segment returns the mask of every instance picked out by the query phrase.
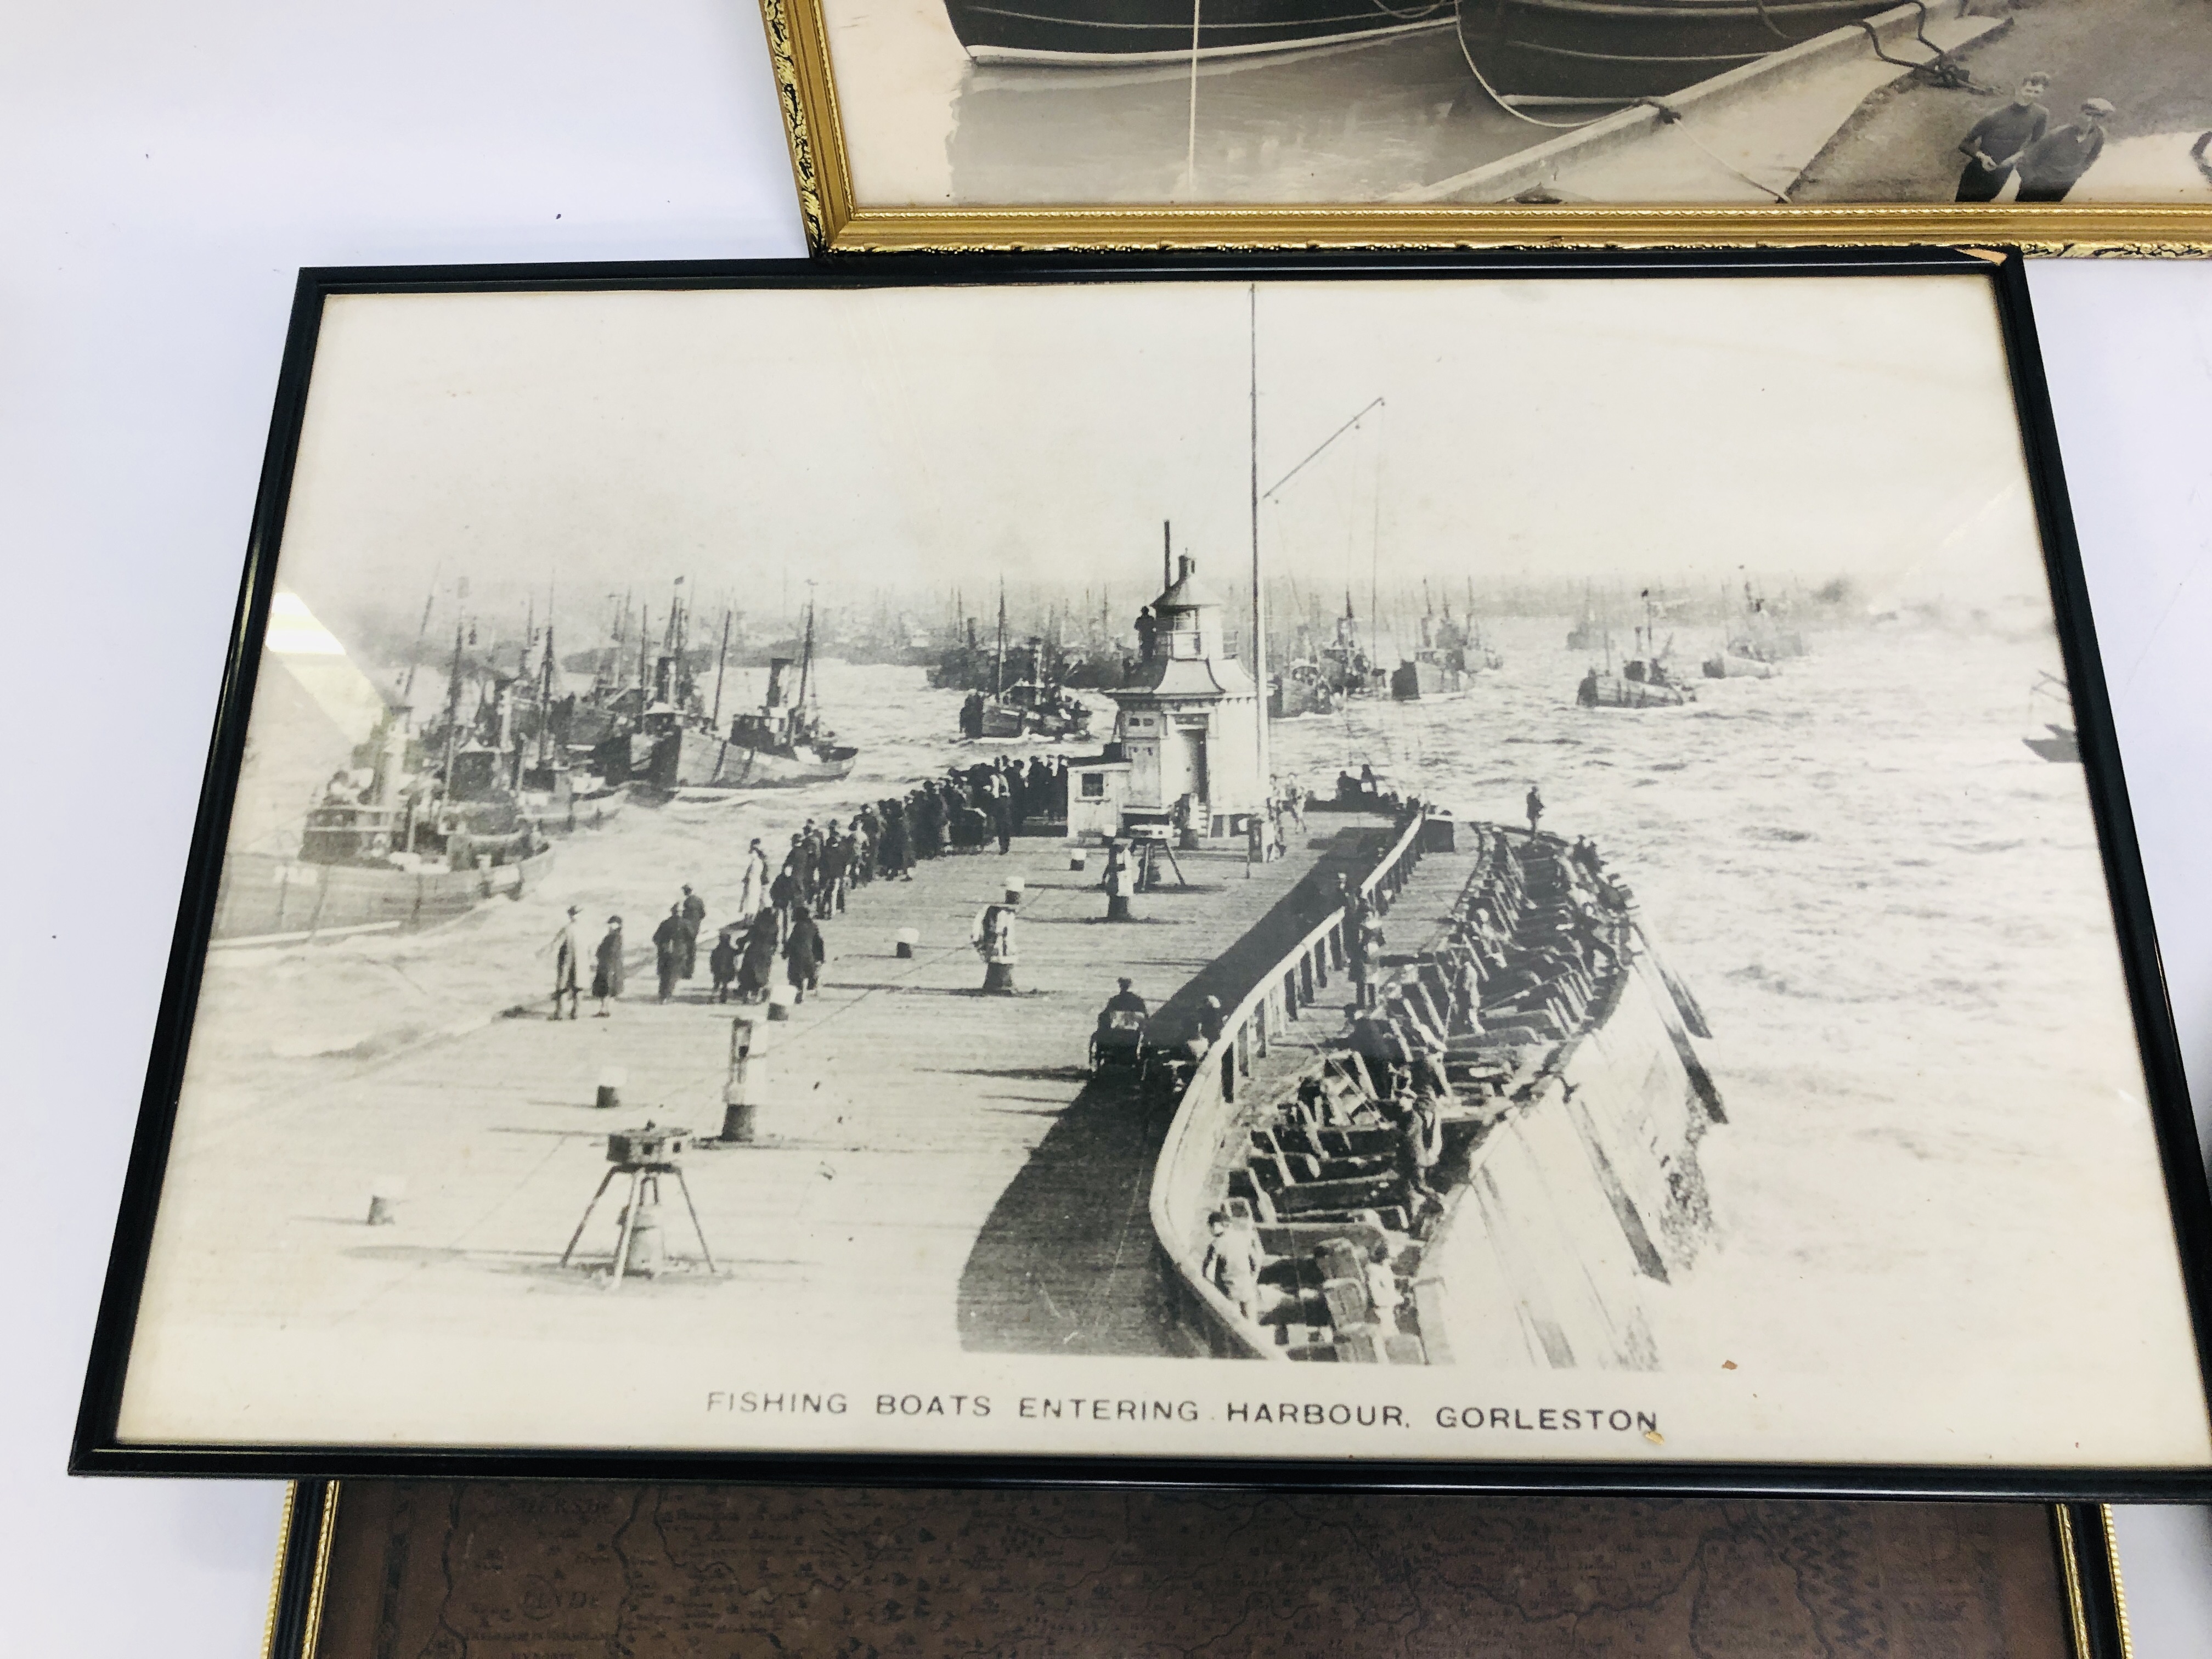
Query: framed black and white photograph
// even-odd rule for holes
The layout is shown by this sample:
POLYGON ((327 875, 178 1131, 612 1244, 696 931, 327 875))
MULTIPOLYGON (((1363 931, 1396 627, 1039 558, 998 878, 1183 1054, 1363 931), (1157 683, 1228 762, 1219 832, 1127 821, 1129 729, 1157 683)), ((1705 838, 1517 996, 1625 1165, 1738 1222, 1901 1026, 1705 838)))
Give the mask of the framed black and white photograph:
POLYGON ((963 1482, 1039 1480, 2124 1498, 2212 1493, 2204 1349, 2206 1199, 2017 259, 1910 251, 399 270, 303 274, 199 824, 75 1455, 82 1471, 635 1474, 963 1482))
POLYGON ((1189 246, 1645 245, 1920 242, 2035 246, 2045 251, 2201 252, 2212 241, 2212 40, 2196 0, 760 0, 807 233, 817 250, 1189 246))

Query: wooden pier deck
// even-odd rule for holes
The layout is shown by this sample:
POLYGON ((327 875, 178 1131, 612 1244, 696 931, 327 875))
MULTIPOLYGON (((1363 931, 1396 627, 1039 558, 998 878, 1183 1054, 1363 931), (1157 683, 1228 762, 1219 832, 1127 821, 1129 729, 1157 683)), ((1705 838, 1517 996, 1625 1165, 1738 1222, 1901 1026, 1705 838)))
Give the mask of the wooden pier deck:
MULTIPOLYGON (((1415 866, 1382 923, 1385 957, 1407 955, 1434 948, 1444 934, 1452 910, 1480 860, 1463 827, 1455 851, 1428 851, 1415 866)), ((1285 1025, 1270 1042, 1267 1054, 1254 1059, 1250 1083, 1243 1087, 1244 1115, 1256 1125, 1272 1118, 1273 1103, 1318 1060, 1328 1039, 1343 1035, 1349 1024, 1341 1012, 1349 1000, 1349 982, 1339 981, 1302 1018, 1285 1025)))
MULTIPOLYGON (((672 1313, 757 1337, 841 1325, 908 1355, 959 1350, 1128 1353, 1174 1351, 1154 1304, 1146 1195, 1158 1127, 1122 1089, 1091 1083, 1086 1038, 1119 974, 1159 1007, 1293 889, 1341 831, 1376 821, 1317 816, 1289 860, 1252 868, 1232 852, 1183 854, 1189 887, 1140 895, 1134 923, 1107 924, 1097 872, 1071 872, 1064 843, 1036 840, 919 866, 911 882, 872 884, 823 927, 830 955, 822 986, 784 1023, 761 1025, 774 1042, 756 1146, 691 1153, 685 1172, 720 1274, 678 1270, 606 1297, 594 1277, 556 1262, 605 1167, 604 1134, 653 1121, 717 1130, 733 1006, 714 1005, 703 969, 664 1006, 645 971, 610 1018, 552 1023, 533 1010, 376 1063, 334 1060, 313 1088, 179 1135, 179 1209, 163 1222, 179 1261, 204 1263, 180 1291, 185 1321, 265 1329, 277 1321, 370 1330, 428 1324, 520 1337, 576 1330, 576 1296, 596 1298, 586 1324, 615 1341, 662 1328, 672 1313), (985 996, 969 921, 1016 873, 1028 883, 1019 928, 1018 998, 985 996), (404 1179, 395 1226, 365 1226, 371 1186, 404 1179), (619 1110, 594 1109, 596 1082, 609 1065, 626 1071, 619 1110), (898 959, 894 939, 907 927, 921 935, 915 957, 898 959)), ((1449 902, 1427 865, 1391 916, 1394 928, 1449 902)), ((594 1216, 579 1258, 606 1261, 616 1237, 616 1204, 594 1216)), ((672 1182, 660 1215, 671 1250, 690 1253, 690 1229, 672 1182)), ((542 963, 517 963, 515 997, 538 993, 542 963)))

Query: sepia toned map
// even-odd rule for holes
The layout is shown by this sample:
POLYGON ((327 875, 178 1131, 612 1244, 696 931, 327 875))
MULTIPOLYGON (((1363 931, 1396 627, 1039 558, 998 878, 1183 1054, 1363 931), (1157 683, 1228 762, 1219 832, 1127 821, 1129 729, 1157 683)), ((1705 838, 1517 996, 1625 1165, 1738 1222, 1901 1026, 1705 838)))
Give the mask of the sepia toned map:
POLYGON ((2069 1620, 2048 1510, 2038 1505, 1514 1499, 1083 1491, 927 1492, 618 1484, 358 1482, 342 1487, 322 1632, 313 1659, 744 1659, 769 1655, 1272 1656, 1272 1659, 1405 1659, 1470 1654, 1749 1659, 1796 1653, 1910 1659, 2067 1659, 2069 1620))

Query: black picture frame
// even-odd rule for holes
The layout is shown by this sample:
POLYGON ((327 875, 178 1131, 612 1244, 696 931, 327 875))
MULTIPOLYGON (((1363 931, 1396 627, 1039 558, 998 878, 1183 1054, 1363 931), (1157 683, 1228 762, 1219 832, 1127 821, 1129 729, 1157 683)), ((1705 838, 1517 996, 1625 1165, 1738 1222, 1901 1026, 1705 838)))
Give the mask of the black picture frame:
POLYGON ((2104 1468, 1761 1463, 1642 1463, 848 1455, 473 1447, 151 1443, 123 1440, 118 1430, 123 1387, 173 1133, 287 510, 325 302, 343 295, 802 288, 835 289, 940 284, 1335 281, 1522 277, 1656 280, 1719 275, 1791 278, 1978 275, 1990 284, 2001 322, 2128 994, 2130 998, 2203 1388, 2212 1395, 2212 1215, 2065 488, 2021 257, 1912 247, 1884 249, 1532 250, 1297 254, 1238 252, 1054 256, 905 255, 858 261, 766 261, 313 269, 301 271, 295 293, 241 587, 141 1109, 69 1462, 74 1474, 297 1479, 535 1477, 909 1485, 1103 1483, 1167 1486, 1262 1483, 1293 1488, 2014 1498, 2058 1503, 2212 1499, 2212 1467, 2104 1468))

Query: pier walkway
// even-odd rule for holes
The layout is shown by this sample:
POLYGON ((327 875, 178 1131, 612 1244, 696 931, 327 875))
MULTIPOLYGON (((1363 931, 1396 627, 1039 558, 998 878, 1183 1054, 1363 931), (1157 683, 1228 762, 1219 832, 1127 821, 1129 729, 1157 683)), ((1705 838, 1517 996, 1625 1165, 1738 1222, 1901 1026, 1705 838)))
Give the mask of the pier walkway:
MULTIPOLYGON (((276 1321, 366 1329, 447 1322, 482 1333, 647 1334, 674 1316, 757 1336, 836 1328, 906 1354, 970 1349, 1117 1353, 1173 1351, 1152 1307, 1146 1190, 1158 1125, 1125 1091, 1091 1084, 1085 1048, 1099 1008, 1123 974, 1159 1009, 1289 894, 1340 833, 1380 821, 1317 816, 1289 860, 1251 868, 1234 852, 1182 854, 1190 887, 1140 894, 1133 923, 1105 923, 1096 857, 1078 874, 1060 841, 1017 840, 1013 853, 951 855, 854 893, 848 915, 823 924, 830 953, 823 985, 784 1023, 759 1024, 773 1043, 755 1146, 693 1152, 685 1173, 720 1275, 684 1268, 605 1296, 596 1278, 556 1261, 605 1170, 605 1133, 653 1121, 718 1130, 733 1006, 713 1005, 703 971, 663 1006, 644 972, 609 1019, 546 1020, 544 1006, 379 1062, 331 1059, 309 1087, 215 1122, 180 1125, 172 1259, 212 1263, 220 1237, 226 1266, 181 1290, 185 1320, 264 1330, 276 1321), (1020 997, 984 996, 969 919, 1017 873, 1028 883, 1018 928, 1020 997), (404 1182, 394 1226, 365 1226, 370 1191, 404 1182), (619 1110, 595 1109, 595 1087, 607 1066, 624 1071, 619 1110), (921 937, 912 960, 895 956, 896 935, 910 927, 921 937)), ((605 1261, 614 1245, 617 1188, 593 1218, 578 1258, 605 1261)), ((679 1257, 696 1249, 672 1182, 660 1212, 666 1246, 679 1257)), ((536 991, 543 964, 517 963, 514 995, 536 991)), ((1410 891, 1390 920, 1410 928, 1410 891)))

